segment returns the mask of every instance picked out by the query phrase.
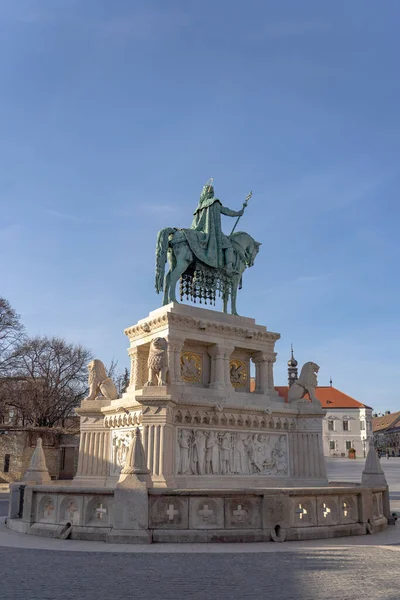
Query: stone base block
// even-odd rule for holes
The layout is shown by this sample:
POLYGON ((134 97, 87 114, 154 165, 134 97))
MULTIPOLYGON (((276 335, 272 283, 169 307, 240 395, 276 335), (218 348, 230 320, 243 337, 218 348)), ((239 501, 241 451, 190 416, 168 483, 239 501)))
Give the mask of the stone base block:
POLYGON ((260 542, 266 542, 271 540, 271 536, 269 531, 256 530, 153 530, 153 542, 164 543, 233 543, 260 542))
POLYGON ((152 536, 151 532, 143 530, 117 530, 113 529, 106 537, 106 542, 109 543, 136 544, 150 544, 152 541, 152 536))
POLYGON ((28 533, 29 525, 21 520, 22 519, 14 519, 8 518, 6 522, 6 527, 10 530, 19 533, 27 534, 28 533))
POLYGON ((306 527, 290 528, 287 532, 286 541, 297 541, 321 539, 325 539, 357 535, 361 535, 366 532, 364 531, 365 527, 359 523, 354 524, 319 527, 306 527))

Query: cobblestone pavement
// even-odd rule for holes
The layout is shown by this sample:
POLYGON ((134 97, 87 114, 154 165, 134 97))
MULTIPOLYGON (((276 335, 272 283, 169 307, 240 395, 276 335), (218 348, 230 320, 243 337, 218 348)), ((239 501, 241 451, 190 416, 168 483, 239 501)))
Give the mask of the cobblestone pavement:
POLYGON ((345 549, 306 550, 297 552, 282 552, 275 554, 157 554, 109 554, 0 548, 1 579, 0 596, 3 600, 87 600, 128 599, 132 600, 178 600, 182 599, 199 600, 295 600, 398 600, 400 596, 397 578, 392 575, 397 572, 400 552, 380 547, 354 547, 345 549))

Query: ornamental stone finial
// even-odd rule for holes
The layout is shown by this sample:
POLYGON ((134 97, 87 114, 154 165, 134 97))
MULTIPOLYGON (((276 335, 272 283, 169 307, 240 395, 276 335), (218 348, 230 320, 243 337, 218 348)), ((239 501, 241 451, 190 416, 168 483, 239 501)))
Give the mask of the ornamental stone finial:
POLYGON ((51 480, 47 467, 44 453, 42 445, 42 440, 39 436, 36 447, 31 458, 29 466, 22 479, 22 481, 39 484, 45 484, 50 482, 51 480))
POLYGON ((145 451, 143 445, 141 437, 141 432, 139 427, 136 427, 133 434, 128 450, 125 466, 122 470, 119 480, 119 484, 124 483, 127 485, 132 477, 147 484, 148 487, 152 485, 150 470, 147 468, 145 451))

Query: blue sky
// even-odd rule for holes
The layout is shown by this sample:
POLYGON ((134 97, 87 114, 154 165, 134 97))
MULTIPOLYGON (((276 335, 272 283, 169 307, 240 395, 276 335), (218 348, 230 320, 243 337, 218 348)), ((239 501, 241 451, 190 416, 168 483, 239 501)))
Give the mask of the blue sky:
MULTIPOLYGON (((331 375, 335 386, 380 410, 399 410, 398 378, 400 357, 399 286, 400 80, 398 73, 400 5, 397 0, 360 0, 328 2, 317 0, 178 1, 38 0, 0 0, 0 195, 0 291, 22 316, 30 334, 55 334, 89 346, 105 363, 116 357, 122 369, 127 363, 125 329, 161 304, 153 288, 156 231, 165 226, 189 226, 203 183, 213 176, 216 194, 229 208, 238 209, 250 188, 254 194, 240 226, 263 244, 254 268, 246 274, 238 305, 239 312, 281 333, 275 383, 284 385, 291 341, 299 362, 314 360, 321 365, 319 384, 328 384, 331 375)), ((226 217, 223 226, 228 233, 232 224, 226 217)))

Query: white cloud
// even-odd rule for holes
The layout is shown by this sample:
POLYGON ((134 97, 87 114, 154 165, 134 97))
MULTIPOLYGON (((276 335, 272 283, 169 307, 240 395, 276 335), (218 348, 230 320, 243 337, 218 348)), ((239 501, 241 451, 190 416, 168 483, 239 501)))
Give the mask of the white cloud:
POLYGON ((47 209, 44 211, 47 215, 63 220, 78 222, 80 223, 84 221, 79 217, 78 216, 62 212, 50 209, 47 209))

